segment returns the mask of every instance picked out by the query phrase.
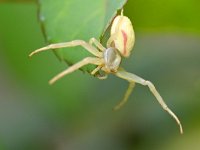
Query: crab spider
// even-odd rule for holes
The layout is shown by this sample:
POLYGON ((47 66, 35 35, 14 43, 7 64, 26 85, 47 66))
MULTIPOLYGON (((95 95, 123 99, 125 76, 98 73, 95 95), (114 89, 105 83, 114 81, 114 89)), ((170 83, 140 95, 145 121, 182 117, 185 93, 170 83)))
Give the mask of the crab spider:
POLYGON ((122 100, 119 104, 114 107, 114 110, 118 110, 123 105, 126 103, 136 83, 146 86, 148 86, 150 90, 165 111, 167 111, 175 120, 179 126, 180 130, 180 133, 184 133, 183 132, 182 126, 178 118, 168 107, 158 92, 153 84, 149 81, 145 80, 138 76, 134 74, 125 71, 124 69, 120 68, 121 58, 124 57, 129 57, 133 48, 135 41, 135 36, 132 24, 129 18, 123 15, 123 10, 120 15, 116 16, 112 23, 110 34, 110 37, 107 42, 107 47, 104 47, 99 41, 92 37, 88 43, 82 40, 75 40, 70 42, 66 42, 62 43, 52 44, 34 51, 29 55, 30 57, 35 54, 44 51, 52 49, 80 46, 81 46, 96 57, 87 57, 75 64, 71 66, 62 72, 57 75, 49 81, 50 85, 54 83, 61 78, 70 73, 71 73, 88 64, 93 64, 97 66, 90 74, 95 75, 100 69, 105 73, 105 77, 97 77, 100 79, 105 79, 110 72, 120 78, 127 80, 129 82, 129 86, 122 100))

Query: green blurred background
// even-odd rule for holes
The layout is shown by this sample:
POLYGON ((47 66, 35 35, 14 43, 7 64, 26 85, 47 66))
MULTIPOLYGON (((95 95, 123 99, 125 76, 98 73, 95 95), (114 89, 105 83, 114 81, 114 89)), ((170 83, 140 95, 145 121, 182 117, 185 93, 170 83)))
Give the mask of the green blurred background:
POLYGON ((5 0, 0 3, 0 150, 94 150, 178 150, 176 149, 186 150, 190 149, 195 150, 200 150, 200 25, 200 2, 196 0, 171 0, 167 1, 163 0, 158 1, 154 0, 129 0, 125 8, 125 14, 130 17, 133 22, 136 35, 136 44, 134 50, 133 55, 122 64, 127 70, 153 82, 168 105, 179 117, 182 122, 184 130, 184 134, 180 136, 178 127, 173 119, 165 112, 162 109, 150 92, 147 87, 137 85, 127 104, 121 110, 117 112, 112 111, 113 106, 121 99, 128 85, 128 83, 111 75, 108 79, 102 81, 78 71, 63 78, 62 81, 52 86, 47 83, 49 79, 62 70, 66 68, 66 64, 60 63, 52 52, 37 56, 30 60, 27 55, 33 50, 45 45, 44 37, 43 37, 37 17, 37 4, 33 1, 27 1, 5 0))

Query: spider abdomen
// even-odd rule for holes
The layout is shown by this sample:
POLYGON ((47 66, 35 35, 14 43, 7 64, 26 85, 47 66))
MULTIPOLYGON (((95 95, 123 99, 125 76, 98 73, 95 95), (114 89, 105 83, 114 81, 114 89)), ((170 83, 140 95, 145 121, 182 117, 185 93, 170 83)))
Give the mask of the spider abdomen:
POLYGON ((111 31, 111 35, 115 36, 115 38, 113 38, 114 44, 116 49, 118 49, 122 56, 127 57, 129 56, 133 48, 135 41, 135 36, 132 24, 129 18, 125 16, 119 15, 114 20, 112 24, 111 31))

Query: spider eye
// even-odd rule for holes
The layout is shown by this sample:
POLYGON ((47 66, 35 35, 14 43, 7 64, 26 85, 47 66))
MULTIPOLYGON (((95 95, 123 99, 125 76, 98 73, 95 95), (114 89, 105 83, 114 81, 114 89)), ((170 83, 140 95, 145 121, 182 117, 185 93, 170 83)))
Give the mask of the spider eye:
POLYGON ((127 57, 130 55, 131 51, 133 48, 135 41, 135 36, 132 24, 129 18, 125 16, 120 16, 122 15, 118 16, 114 19, 111 29, 111 36, 114 36, 113 41, 116 49, 118 49, 122 56, 127 57))

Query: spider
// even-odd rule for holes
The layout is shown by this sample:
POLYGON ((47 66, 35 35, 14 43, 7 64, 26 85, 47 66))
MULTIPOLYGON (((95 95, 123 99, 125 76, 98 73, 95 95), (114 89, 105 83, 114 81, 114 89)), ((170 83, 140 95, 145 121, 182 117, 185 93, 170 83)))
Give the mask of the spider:
POLYGON ((110 32, 110 36, 107 42, 107 47, 104 47, 99 41, 92 37, 88 42, 81 40, 74 40, 70 42, 51 44, 45 47, 43 47, 34 51, 29 55, 30 57, 35 54, 44 51, 52 49, 62 48, 69 47, 81 46, 89 52, 95 56, 93 57, 87 57, 73 65, 57 75, 49 81, 49 84, 52 84, 64 76, 77 70, 84 66, 89 64, 93 64, 97 66, 91 73, 91 75, 95 75, 100 70, 106 74, 103 76, 96 76, 100 79, 106 79, 108 74, 113 74, 120 78, 127 80, 129 82, 129 86, 125 94, 123 99, 119 103, 119 104, 114 107, 114 110, 118 110, 123 105, 126 103, 136 83, 138 83, 142 85, 147 86, 165 111, 167 111, 175 120, 179 126, 181 135, 183 132, 182 126, 178 118, 168 107, 158 92, 155 87, 151 82, 140 77, 132 73, 127 72, 122 68, 120 66, 122 56, 126 58, 130 56, 132 50, 135 42, 135 35, 132 24, 129 18, 123 15, 123 10, 122 8, 121 15, 117 15, 114 19, 112 23, 110 32))

